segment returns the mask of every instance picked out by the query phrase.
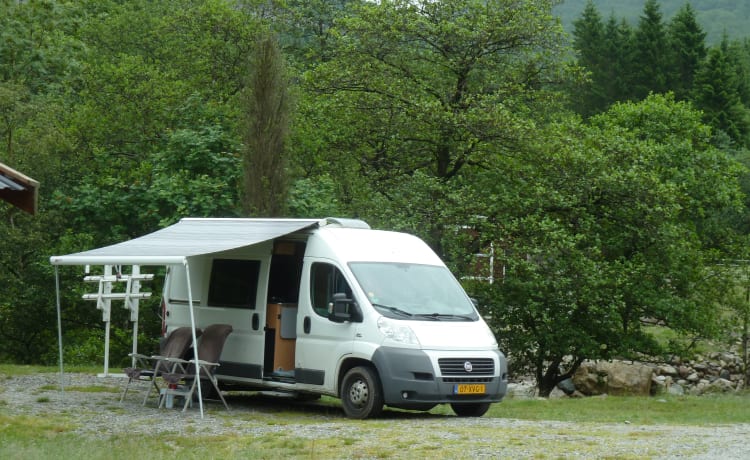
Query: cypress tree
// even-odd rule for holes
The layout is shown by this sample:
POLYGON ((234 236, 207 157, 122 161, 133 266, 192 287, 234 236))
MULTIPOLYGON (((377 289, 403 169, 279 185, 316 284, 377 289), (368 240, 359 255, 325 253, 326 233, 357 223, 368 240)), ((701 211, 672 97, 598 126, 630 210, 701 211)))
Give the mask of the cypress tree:
POLYGON ((288 132, 289 108, 289 98, 283 58, 276 39, 267 34, 259 40, 253 61, 249 82, 243 94, 243 102, 245 113, 243 132, 244 149, 243 154, 243 173, 242 208, 245 215, 257 215, 269 217, 277 217, 282 215, 285 207, 287 188, 285 145, 288 132))

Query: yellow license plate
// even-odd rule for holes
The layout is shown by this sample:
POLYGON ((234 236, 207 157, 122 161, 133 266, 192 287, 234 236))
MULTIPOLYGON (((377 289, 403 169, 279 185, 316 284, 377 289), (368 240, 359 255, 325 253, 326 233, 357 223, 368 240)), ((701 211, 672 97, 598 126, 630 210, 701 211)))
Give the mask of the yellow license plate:
POLYGON ((469 394, 486 394, 485 384, 459 384, 454 386, 454 394, 462 394, 460 395, 469 394))

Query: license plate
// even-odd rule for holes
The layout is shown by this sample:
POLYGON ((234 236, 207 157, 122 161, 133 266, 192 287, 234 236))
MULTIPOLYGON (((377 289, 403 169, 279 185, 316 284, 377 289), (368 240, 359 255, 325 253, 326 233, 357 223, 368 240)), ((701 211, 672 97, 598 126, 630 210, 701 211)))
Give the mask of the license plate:
POLYGON ((459 384, 454 386, 454 394, 462 394, 460 395, 469 394, 485 394, 486 392, 485 388, 485 384, 459 384))

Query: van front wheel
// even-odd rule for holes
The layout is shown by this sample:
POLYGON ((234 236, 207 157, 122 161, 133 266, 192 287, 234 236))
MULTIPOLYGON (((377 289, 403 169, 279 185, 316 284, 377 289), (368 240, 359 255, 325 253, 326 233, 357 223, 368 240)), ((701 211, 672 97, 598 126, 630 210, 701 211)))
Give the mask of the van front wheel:
POLYGON ((377 374, 373 369, 363 366, 359 366, 353 368, 346 373, 343 379, 341 389, 340 396, 345 414, 350 418, 359 419, 363 419, 376 416, 381 413, 383 406, 383 397, 381 389, 380 381, 377 374))

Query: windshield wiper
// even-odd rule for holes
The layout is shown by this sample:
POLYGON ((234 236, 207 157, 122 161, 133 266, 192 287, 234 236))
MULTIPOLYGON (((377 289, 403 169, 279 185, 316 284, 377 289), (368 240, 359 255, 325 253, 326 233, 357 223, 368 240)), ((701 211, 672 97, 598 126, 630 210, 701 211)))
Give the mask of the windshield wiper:
POLYGON ((473 317, 466 315, 445 314, 439 313, 433 313, 429 314, 420 314, 414 315, 421 318, 428 318, 436 320, 446 319, 451 320, 462 320, 473 321, 474 319, 473 317))
POLYGON ((372 303, 373 306, 379 308, 386 310, 393 313, 398 314, 405 317, 410 317, 414 316, 410 313, 399 308, 376 303, 372 303))

